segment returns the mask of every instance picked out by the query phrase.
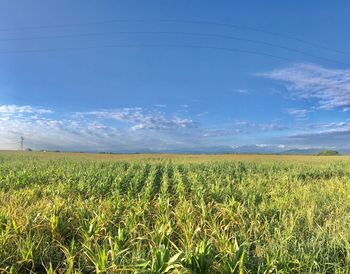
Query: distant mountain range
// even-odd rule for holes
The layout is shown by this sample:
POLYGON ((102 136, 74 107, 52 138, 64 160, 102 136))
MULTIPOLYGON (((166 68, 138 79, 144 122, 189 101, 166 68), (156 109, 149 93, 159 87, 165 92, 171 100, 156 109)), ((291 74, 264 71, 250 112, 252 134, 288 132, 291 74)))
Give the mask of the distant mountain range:
MULTIPOLYGON (((272 154, 293 155, 313 155, 325 150, 330 150, 328 149, 335 150, 332 148, 287 148, 289 149, 273 146, 266 146, 252 145, 250 146, 246 146, 238 147, 234 149, 234 153, 242 153, 244 154, 249 153, 272 154)), ((350 154, 350 149, 347 148, 343 149, 339 148, 341 149, 335 149, 337 151, 341 154, 346 155, 346 154, 350 154)))
POLYGON ((324 150, 325 149, 316 149, 313 148, 309 149, 291 149, 283 151, 279 154, 292 155, 313 155, 318 153, 324 150))
MULTIPOLYGON (((294 148, 269 145, 245 145, 232 148, 234 147, 226 146, 204 147, 190 148, 184 149, 162 150, 154 150, 150 149, 146 150, 134 151, 119 151, 113 153, 173 153, 196 154, 269 154, 292 155, 313 155, 330 148, 294 148)), ((341 154, 350 154, 350 149, 335 149, 341 154)))

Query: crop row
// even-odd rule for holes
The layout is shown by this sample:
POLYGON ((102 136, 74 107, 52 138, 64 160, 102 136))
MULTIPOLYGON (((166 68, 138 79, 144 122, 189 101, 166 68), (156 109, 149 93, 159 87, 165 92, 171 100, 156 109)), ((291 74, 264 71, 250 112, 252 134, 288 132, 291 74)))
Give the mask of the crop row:
POLYGON ((307 166, 298 163, 276 162, 267 163, 222 161, 206 163, 180 163, 167 160, 130 162, 118 161, 95 161, 63 159, 43 159, 32 157, 0 157, 0 270, 5 273, 92 273, 221 273, 330 272, 344 272, 350 264, 350 191, 348 162, 327 163, 307 166))

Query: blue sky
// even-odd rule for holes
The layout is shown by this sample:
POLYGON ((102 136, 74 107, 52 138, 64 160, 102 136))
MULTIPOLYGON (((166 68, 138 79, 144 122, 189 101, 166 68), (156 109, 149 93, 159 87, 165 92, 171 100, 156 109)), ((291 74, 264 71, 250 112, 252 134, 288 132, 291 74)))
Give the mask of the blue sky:
POLYGON ((219 1, 159 1, 19 1, 2 1, 0 12, 0 149, 18 149, 20 136, 25 136, 25 146, 37 149, 48 149, 98 151, 176 151, 225 149, 229 151, 238 147, 251 146, 275 151, 296 148, 350 148, 350 68, 349 1, 219 1))

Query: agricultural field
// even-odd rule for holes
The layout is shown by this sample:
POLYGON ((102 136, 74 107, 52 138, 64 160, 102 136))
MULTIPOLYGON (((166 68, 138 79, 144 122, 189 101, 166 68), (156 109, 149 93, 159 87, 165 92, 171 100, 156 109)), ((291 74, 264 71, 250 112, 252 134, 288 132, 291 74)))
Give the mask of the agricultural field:
POLYGON ((63 153, 22 153, 1 152, 0 157, 0 273, 346 273, 350 272, 350 158, 345 156, 285 156, 251 155, 102 155, 63 153))

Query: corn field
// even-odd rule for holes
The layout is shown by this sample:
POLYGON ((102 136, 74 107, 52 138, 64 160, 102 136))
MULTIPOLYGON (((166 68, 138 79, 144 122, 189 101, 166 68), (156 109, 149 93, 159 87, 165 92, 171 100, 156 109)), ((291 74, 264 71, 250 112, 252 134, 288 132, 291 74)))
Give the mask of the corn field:
POLYGON ((257 161, 239 160, 181 161, 164 157, 151 160, 99 160, 64 157, 43 157, 33 154, 0 154, 0 273, 346 273, 350 272, 350 160, 335 160, 303 161, 257 161))

